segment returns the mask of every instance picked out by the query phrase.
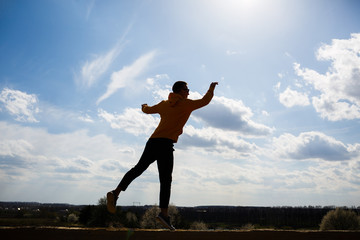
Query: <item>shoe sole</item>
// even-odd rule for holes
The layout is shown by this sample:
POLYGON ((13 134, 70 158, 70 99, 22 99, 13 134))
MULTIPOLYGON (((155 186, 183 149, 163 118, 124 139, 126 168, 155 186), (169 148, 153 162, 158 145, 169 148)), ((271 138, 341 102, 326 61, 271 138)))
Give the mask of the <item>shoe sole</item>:
POLYGON ((111 192, 108 192, 107 195, 107 210, 111 213, 115 213, 116 211, 115 201, 114 196, 111 192))
POLYGON ((165 220, 158 216, 156 218, 159 223, 164 227, 172 231, 175 231, 175 228, 171 226, 168 225, 165 220))

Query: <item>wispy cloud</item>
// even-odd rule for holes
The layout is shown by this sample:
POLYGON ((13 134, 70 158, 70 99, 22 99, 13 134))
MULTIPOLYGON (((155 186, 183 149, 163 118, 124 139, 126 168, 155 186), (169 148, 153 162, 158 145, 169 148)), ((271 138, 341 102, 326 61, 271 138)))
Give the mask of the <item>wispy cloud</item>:
POLYGON ((0 102, 2 102, 5 108, 9 113, 10 115, 15 116, 15 121, 26 122, 38 122, 35 115, 40 112, 38 105, 38 97, 34 94, 27 94, 26 92, 22 92, 18 90, 13 90, 8 88, 4 88, 0 94, 0 102))
MULTIPOLYGON (((92 60, 87 60, 83 65, 79 73, 75 73, 74 79, 78 86, 85 87, 90 87, 94 85, 98 81, 101 76, 106 73, 111 65, 118 56, 127 42, 126 37, 132 28, 133 23, 130 23, 126 29, 120 40, 116 43, 114 47, 107 52, 103 54, 95 55, 92 60)), ((94 3, 90 3, 89 8, 91 12, 94 3)))
POLYGON ((127 87, 131 87, 135 89, 139 87, 136 83, 137 78, 146 71, 151 62, 156 55, 156 51, 152 51, 143 55, 130 65, 128 66, 124 66, 120 71, 114 72, 111 76, 111 80, 107 87, 106 92, 97 100, 97 104, 103 101, 109 97, 121 88, 127 87))
POLYGON ((102 55, 96 56, 94 59, 86 61, 85 63, 82 67, 79 75, 81 75, 75 77, 77 84, 83 87, 90 87, 94 85, 99 79, 109 68, 115 59, 119 54, 123 46, 123 44, 119 43, 109 51, 106 53, 102 55))
POLYGON ((88 4, 86 8, 86 20, 88 20, 90 16, 95 4, 95 0, 90 0, 92 1, 88 1, 87 4, 88 4))

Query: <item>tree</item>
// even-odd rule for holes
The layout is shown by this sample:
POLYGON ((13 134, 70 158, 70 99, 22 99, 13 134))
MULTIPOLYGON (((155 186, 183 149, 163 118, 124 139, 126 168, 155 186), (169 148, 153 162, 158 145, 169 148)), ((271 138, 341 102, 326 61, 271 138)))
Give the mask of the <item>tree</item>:
POLYGON ((98 206, 106 206, 107 204, 107 197, 105 196, 101 198, 98 200, 98 206))
POLYGON ((337 208, 334 210, 332 210, 327 213, 323 218, 320 225, 320 230, 355 230, 360 229, 360 224, 359 219, 355 212, 349 210, 345 210, 341 208, 337 208))

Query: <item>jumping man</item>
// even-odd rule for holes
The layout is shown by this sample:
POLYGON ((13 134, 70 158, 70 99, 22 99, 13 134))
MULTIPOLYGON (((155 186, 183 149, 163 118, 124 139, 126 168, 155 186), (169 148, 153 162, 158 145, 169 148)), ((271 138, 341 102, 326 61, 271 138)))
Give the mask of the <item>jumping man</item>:
POLYGON ((178 81, 173 84, 172 91, 169 95, 167 100, 162 101, 156 105, 152 106, 145 104, 142 105, 142 112, 149 114, 160 114, 161 121, 147 142, 143 153, 138 163, 124 175, 116 189, 107 193, 107 207, 109 212, 116 213, 116 202, 121 191, 125 191, 131 182, 140 175, 155 161, 157 162, 160 184, 160 207, 161 211, 157 218, 157 220, 170 230, 175 230, 170 221, 168 214, 168 208, 170 197, 174 156, 173 158, 173 144, 177 142, 179 135, 183 133, 183 128, 187 121, 193 111, 209 104, 214 94, 214 89, 218 82, 212 82, 206 94, 201 99, 195 100, 188 99, 189 91, 186 82, 178 81))

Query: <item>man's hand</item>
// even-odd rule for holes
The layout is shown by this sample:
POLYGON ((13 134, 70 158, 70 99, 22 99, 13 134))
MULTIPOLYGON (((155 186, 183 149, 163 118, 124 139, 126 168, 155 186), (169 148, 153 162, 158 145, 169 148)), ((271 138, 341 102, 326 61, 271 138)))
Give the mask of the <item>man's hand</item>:
POLYGON ((213 82, 210 84, 210 88, 209 89, 213 91, 214 91, 216 85, 218 85, 218 82, 213 82))
POLYGON ((143 108, 148 106, 145 102, 145 104, 140 105, 142 106, 142 110, 145 109, 143 108))

